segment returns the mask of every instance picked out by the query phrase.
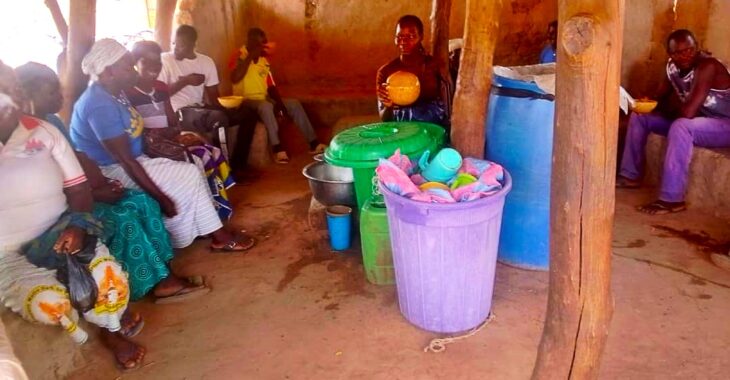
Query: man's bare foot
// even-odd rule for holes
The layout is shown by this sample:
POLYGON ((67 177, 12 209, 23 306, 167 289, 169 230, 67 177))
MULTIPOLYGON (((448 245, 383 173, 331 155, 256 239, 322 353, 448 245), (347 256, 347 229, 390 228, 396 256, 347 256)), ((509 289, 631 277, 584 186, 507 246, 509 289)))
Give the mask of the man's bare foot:
POLYGON ((143 347, 127 339, 119 333, 114 333, 102 328, 100 336, 103 343, 114 355, 116 363, 119 369, 126 371, 139 368, 143 360, 147 350, 143 347))

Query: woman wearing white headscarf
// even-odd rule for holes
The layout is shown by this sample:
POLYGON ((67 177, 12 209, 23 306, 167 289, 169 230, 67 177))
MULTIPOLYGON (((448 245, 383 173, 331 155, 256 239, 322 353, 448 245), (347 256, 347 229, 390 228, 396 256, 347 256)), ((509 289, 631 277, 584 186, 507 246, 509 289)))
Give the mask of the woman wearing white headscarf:
POLYGON ((0 196, 0 298, 5 306, 30 321, 63 327, 77 343, 83 343, 88 336, 77 323, 80 315, 89 322, 99 326, 102 339, 113 352, 120 367, 127 369, 138 367, 145 353, 145 349, 127 339, 140 331, 142 325, 125 319, 129 296, 129 289, 126 275, 102 243, 100 223, 91 215, 92 199, 87 179, 72 149, 59 131, 48 123, 21 113, 20 106, 24 100, 12 69, 0 62, 0 176, 3 186, 0 196), (95 300, 92 292, 77 292, 76 279, 93 280, 97 294, 95 300), (91 278, 72 274, 68 265, 80 265, 91 278))
POLYGON ((142 143, 143 119, 131 105, 122 90, 137 80, 133 57, 122 45, 112 39, 103 39, 96 42, 82 62, 82 70, 91 77, 93 82, 75 104, 71 122, 71 137, 77 148, 85 153, 99 165, 106 176, 120 181, 124 187, 141 189, 157 200, 166 216, 165 225, 170 234, 173 247, 178 248, 190 245, 196 237, 210 234, 213 240, 210 247, 214 250, 241 251, 251 248, 255 241, 250 237, 236 236, 224 229, 215 209, 213 200, 205 178, 196 165, 164 158, 150 158, 142 154, 142 143))

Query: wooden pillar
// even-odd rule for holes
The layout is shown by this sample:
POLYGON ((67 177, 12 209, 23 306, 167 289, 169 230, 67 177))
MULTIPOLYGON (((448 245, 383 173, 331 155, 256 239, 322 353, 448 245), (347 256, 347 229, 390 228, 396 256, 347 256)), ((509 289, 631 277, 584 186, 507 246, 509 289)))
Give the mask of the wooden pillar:
POLYGON ((81 62, 93 44, 95 39, 96 0, 70 0, 69 24, 66 66, 65 74, 62 79, 63 83, 64 105, 60 115, 68 124, 74 103, 85 89, 88 83, 89 77, 82 73, 81 62))
POLYGON ((598 377, 599 367, 613 310, 613 302, 610 291, 611 267, 611 250, 615 197, 615 178, 618 114, 618 100, 622 44, 624 0, 560 0, 557 63, 556 112, 554 139, 551 196, 551 254, 548 304, 545 324, 532 379, 594 379, 598 377))
POLYGON ((59 5, 57 0, 46 0, 45 3, 47 7, 48 7, 53 19, 58 32, 63 42, 64 46, 66 46, 68 42, 68 26, 59 5))
POLYGON ((156 8, 155 23, 154 38, 157 43, 161 46, 163 51, 169 51, 171 47, 171 42, 173 19, 177 4, 177 0, 156 0, 156 8))
POLYGON ((430 18, 431 24, 431 52, 436 61, 441 72, 441 77, 451 81, 449 70, 449 53, 448 49, 449 35, 449 23, 451 11, 452 0, 433 0, 432 11, 430 18))
POLYGON ((484 151, 484 144, 485 122, 488 98, 491 84, 493 55, 496 44, 500 12, 502 7, 502 0, 467 0, 466 19, 465 23, 464 44, 454 100, 451 128, 451 139, 453 146, 465 156, 483 157, 484 151))

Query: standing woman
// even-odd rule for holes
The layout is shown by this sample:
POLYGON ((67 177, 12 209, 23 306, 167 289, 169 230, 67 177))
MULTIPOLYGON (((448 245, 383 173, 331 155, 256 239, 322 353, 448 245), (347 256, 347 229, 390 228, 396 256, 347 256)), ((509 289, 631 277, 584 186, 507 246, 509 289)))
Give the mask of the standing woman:
MULTIPOLYGON (((199 281, 189 281, 177 276, 173 273, 169 264, 173 257, 173 251, 168 233, 165 229, 159 205, 143 191, 123 188, 119 182, 104 177, 97 165, 82 152, 76 153, 91 187, 94 202, 93 213, 101 222, 108 238, 105 242, 113 255, 123 266, 129 275, 131 300, 136 301, 152 291, 159 303, 178 301, 192 297, 194 293, 205 293, 208 289, 201 285, 199 281)), ((34 117, 46 120, 55 126, 69 139, 65 124, 54 114, 60 110, 63 100, 58 76, 48 67, 38 63, 31 62, 15 69, 22 89, 28 101, 30 111, 34 117)))
POLYGON ((86 339, 76 322, 80 314, 89 322, 99 326, 102 340, 113 353, 119 366, 125 369, 139 367, 145 354, 145 349, 127 339, 124 327, 124 316, 128 306, 129 292, 127 278, 102 241, 103 232, 92 214, 92 198, 89 185, 83 171, 67 141, 55 127, 39 119, 22 115, 20 106, 23 100, 13 69, 0 62, 0 176, 3 186, 0 196, 0 298, 5 306, 32 322, 61 326, 79 343, 86 339), (66 286, 58 280, 55 268, 59 268, 58 261, 66 259, 65 255, 78 255, 92 258, 87 265, 99 293, 93 305, 74 305, 66 286))
POLYGON ((427 54, 422 44, 423 40, 423 23, 417 16, 407 15, 400 18, 396 25, 395 43, 399 51, 399 56, 379 69, 376 76, 376 87, 379 113, 383 121, 421 121, 430 122, 444 126, 448 125, 449 120, 448 109, 449 90, 447 85, 448 81, 441 77, 437 62, 432 56, 427 54), (418 77, 420 84, 420 94, 418 98, 412 105, 406 106, 394 105, 389 96, 388 89, 385 84, 389 76, 398 71, 404 71, 412 73, 418 77))

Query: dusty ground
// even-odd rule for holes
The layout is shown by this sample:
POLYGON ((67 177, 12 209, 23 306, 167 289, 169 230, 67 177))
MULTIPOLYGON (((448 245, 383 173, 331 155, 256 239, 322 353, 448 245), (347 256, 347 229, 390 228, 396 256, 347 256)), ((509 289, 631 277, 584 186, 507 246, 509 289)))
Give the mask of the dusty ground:
MULTIPOLYGON (((208 298, 186 304, 156 305, 147 300, 133 306, 145 315, 147 325, 137 340, 149 349, 144 368, 120 376, 125 379, 490 379, 528 379, 542 328, 547 290, 547 274, 520 270, 502 265, 498 266, 493 311, 498 318, 478 335, 452 345, 442 354, 425 353, 421 350, 434 335, 411 326, 399 314, 394 287, 369 285, 364 278, 358 249, 341 255, 329 251, 323 236, 307 227, 308 188, 298 171, 308 160, 302 157, 286 167, 274 167, 254 186, 239 186, 234 193, 239 212, 234 222, 260 239, 257 247, 247 254, 211 254, 202 240, 180 253, 173 264, 185 274, 204 273, 215 288, 208 298)), ((708 260, 708 253, 727 249, 728 224, 724 221, 712 220, 695 211, 669 217, 642 217, 631 208, 651 196, 650 192, 618 193, 613 266, 615 312, 600 376, 605 379, 727 379, 730 330, 726 313, 730 308, 730 274, 714 268, 708 260)), ((96 338, 78 348, 57 329, 29 325, 5 310, 2 315, 20 358, 32 378, 117 379, 120 375, 96 338)))

